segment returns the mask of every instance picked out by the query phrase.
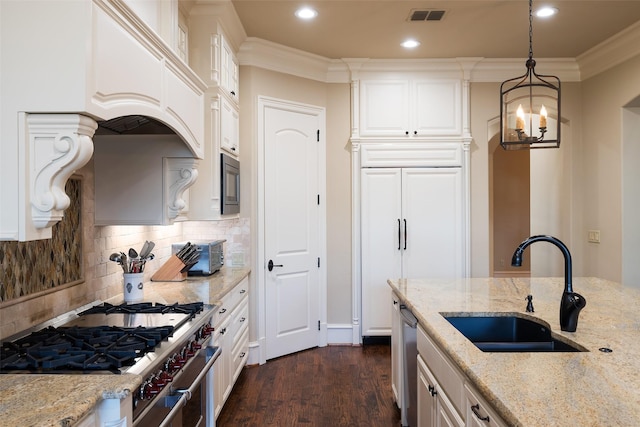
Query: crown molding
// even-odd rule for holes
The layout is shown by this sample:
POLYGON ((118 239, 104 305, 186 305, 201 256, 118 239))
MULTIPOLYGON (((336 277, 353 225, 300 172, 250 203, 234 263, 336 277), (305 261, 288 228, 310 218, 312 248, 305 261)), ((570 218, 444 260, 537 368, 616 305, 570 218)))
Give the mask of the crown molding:
MULTIPOLYGON (((362 73, 391 72, 428 72, 433 75, 461 72, 465 79, 474 82, 501 82, 526 72, 526 58, 443 58, 410 60, 406 59, 381 59, 355 58, 331 59, 254 37, 249 37, 241 44, 238 56, 240 65, 256 67, 328 83, 348 83, 362 73)), ((541 74, 554 75, 564 82, 579 82, 602 72, 640 54, 640 21, 603 42, 576 58, 536 58, 536 73, 541 74)))
POLYGON ((582 54, 576 58, 580 68, 582 81, 588 79, 640 54, 640 21, 639 21, 582 54))

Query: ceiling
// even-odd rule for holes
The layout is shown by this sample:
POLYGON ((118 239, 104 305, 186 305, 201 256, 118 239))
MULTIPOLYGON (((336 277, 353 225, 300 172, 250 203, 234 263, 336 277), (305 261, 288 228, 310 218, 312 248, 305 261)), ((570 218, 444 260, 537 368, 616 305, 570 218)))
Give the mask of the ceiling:
MULTIPOLYGON (((385 58, 394 59, 475 57, 494 58, 527 58, 529 49, 528 0, 451 0, 429 1, 375 0, 231 0, 248 36, 263 39, 331 59, 348 58, 385 58), (445 10, 442 21, 412 22, 408 19, 413 9, 426 10, 445 10), (313 6, 319 14, 313 21, 301 21, 294 16, 295 9, 303 5, 313 6), (410 37, 422 42, 419 47, 409 51, 400 47, 401 41, 410 37)), ((543 0, 532 3, 534 10, 543 5, 555 6, 559 11, 554 17, 545 20, 533 17, 533 52, 535 58, 574 58, 629 26, 640 21, 640 0, 543 0)))

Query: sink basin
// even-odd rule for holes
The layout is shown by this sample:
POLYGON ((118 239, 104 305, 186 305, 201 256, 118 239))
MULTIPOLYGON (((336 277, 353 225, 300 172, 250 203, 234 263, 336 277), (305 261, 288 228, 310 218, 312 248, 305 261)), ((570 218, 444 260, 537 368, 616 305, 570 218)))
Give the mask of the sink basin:
POLYGON ((561 341, 553 337, 550 328, 534 320, 511 315, 442 315, 445 319, 483 352, 573 352, 588 351, 576 345, 561 341))

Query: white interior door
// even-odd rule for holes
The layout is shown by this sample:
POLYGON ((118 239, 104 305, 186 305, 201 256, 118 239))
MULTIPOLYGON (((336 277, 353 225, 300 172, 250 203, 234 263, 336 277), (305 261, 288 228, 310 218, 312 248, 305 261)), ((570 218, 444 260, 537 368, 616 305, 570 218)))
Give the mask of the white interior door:
POLYGON ((265 229, 264 250, 265 262, 266 360, 319 345, 320 333, 320 306, 322 301, 320 281, 321 224, 320 219, 320 154, 319 131, 323 121, 317 110, 311 112, 283 106, 266 106, 264 112, 264 195, 265 229))

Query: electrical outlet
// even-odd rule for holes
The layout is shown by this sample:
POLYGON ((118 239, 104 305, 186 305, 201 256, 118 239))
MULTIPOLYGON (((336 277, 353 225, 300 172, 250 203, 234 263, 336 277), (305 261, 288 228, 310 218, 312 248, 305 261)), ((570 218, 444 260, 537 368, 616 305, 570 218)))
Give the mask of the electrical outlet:
POLYGON ((600 243, 600 231, 598 230, 588 230, 588 242, 593 243, 600 243))

